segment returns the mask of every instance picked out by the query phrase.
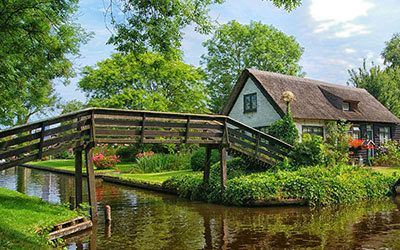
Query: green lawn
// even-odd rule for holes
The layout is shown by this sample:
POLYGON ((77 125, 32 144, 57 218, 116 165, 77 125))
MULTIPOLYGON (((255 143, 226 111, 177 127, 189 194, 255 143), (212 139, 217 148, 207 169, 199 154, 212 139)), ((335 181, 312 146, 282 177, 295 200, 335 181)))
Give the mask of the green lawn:
POLYGON ((368 167, 366 168, 371 168, 372 170, 380 173, 386 175, 395 175, 400 176, 400 167, 368 167))
MULTIPOLYGON (((74 171, 74 160, 72 159, 55 159, 57 160, 38 161, 34 162, 30 162, 29 165, 48 167, 58 169, 72 171, 74 171)), ((135 165, 134 163, 118 163, 115 169, 101 170, 97 170, 95 169, 96 172, 113 172, 117 171, 123 173, 130 173, 135 170, 134 169, 135 165)), ((83 172, 86 172, 86 170, 83 166, 83 172)))
MULTIPOLYGON (((101 172, 105 173, 109 172, 111 173, 109 175, 113 177, 117 177, 123 180, 143 183, 156 184, 160 184, 169 178, 175 176, 180 176, 192 173, 196 174, 201 172, 194 172, 191 170, 185 170, 173 171, 154 173, 135 173, 135 163, 118 163, 115 169, 107 170, 96 170, 96 172, 101 172), (112 172, 120 172, 120 174, 114 174, 110 172, 112 172)), ((74 171, 74 160, 68 160, 53 160, 33 162, 29 163, 31 165, 40 166, 71 171, 74 171)))
POLYGON ((166 180, 171 177, 180 176, 190 174, 201 174, 201 172, 194 172, 191 170, 182 170, 178 171, 173 171, 157 173, 134 174, 110 174, 110 176, 117 177, 123 180, 138 182, 142 183, 157 184, 161 184, 166 180))
POLYGON ((25 195, 18 192, 2 188, 0 188, 0 249, 45 249, 49 246, 46 238, 46 234, 50 228, 56 224, 75 218, 79 216, 78 212, 72 211, 66 207, 47 203, 38 198, 25 195), (42 236, 37 233, 42 231, 42 236))

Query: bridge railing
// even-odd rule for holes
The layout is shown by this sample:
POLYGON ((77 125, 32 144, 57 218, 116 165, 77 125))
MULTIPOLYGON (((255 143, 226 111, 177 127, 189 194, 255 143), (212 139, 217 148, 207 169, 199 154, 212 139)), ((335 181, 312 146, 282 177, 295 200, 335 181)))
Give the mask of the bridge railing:
POLYGON ((152 144, 160 144, 164 143, 179 144, 185 144, 216 145, 221 144, 224 130, 224 126, 225 117, 217 115, 207 115, 155 112, 106 109, 98 109, 94 111, 95 143, 106 143, 129 144, 137 143, 152 144))
POLYGON ((235 151, 238 153, 243 154, 255 160, 263 162, 268 165, 273 165, 284 159, 292 149, 291 145, 287 143, 269 135, 258 130, 250 127, 231 118, 227 118, 228 139, 229 143, 229 147, 231 151, 235 151))
POLYGON ((210 147, 225 147, 237 153, 243 154, 256 160, 272 165, 281 160, 288 154, 292 146, 286 143, 223 115, 210 115, 127 110, 98 108, 92 108, 5 130, 0 131, 0 170, 59 153, 64 150, 77 147, 89 142, 97 144, 135 144, 139 143, 146 144, 197 144, 210 147))
POLYGON ((91 116, 92 110, 84 110, 78 112, 72 113, 41 121, 0 131, 0 170, 6 169, 21 164, 55 154, 74 147, 84 139, 89 140, 90 132, 91 116))

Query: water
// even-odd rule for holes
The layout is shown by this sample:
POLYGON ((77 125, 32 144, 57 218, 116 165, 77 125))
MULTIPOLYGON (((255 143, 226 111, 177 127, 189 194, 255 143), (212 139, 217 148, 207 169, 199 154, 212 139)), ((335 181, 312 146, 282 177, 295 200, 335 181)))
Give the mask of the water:
MULTIPOLYGON (((227 207, 183 200, 173 196, 160 194, 98 181, 96 194, 99 205, 99 222, 95 229, 75 236, 67 240, 67 249, 225 249, 372 249, 400 249, 400 204, 393 200, 357 204, 348 206, 313 209, 302 207, 268 208, 249 208, 227 207), (103 208, 106 204, 112 207, 112 228, 106 226, 103 220, 103 208)), ((20 168, 14 168, 0 172, 0 186, 19 191, 55 203, 66 203, 73 193, 74 181, 71 176, 50 173, 42 171, 20 168)))

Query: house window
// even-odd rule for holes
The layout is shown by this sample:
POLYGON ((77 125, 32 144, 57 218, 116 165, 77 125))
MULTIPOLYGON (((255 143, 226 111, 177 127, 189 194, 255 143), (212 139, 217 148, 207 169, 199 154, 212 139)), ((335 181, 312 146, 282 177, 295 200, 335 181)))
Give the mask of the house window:
POLYGON ((381 144, 382 144, 388 141, 389 139, 390 141, 390 127, 380 127, 379 130, 379 139, 381 144))
POLYGON ((321 126, 302 126, 302 133, 305 134, 305 133, 308 134, 312 134, 317 135, 323 137, 323 127, 321 126))
POLYGON ((361 134, 360 127, 358 126, 354 126, 350 129, 349 133, 352 137, 352 138, 357 140, 360 139, 361 139, 361 134))
POLYGON ((350 107, 350 103, 348 102, 343 102, 342 105, 342 110, 345 111, 350 111, 351 110, 350 107))
POLYGON ((244 113, 252 112, 256 112, 257 110, 257 94, 255 93, 251 93, 253 94, 248 94, 244 95, 244 113))
POLYGON ((368 140, 373 140, 373 129, 372 125, 367 125, 366 128, 366 136, 368 140))

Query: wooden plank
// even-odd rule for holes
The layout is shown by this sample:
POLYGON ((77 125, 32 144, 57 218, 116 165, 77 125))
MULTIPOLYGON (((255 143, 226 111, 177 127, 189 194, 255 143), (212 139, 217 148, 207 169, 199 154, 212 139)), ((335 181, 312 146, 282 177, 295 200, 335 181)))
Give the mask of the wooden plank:
MULTIPOLYGON (((1 142, 0 143, 0 149, 4 150, 9 147, 15 145, 23 143, 34 140, 40 139, 42 135, 42 131, 31 134, 17 137, 7 141, 1 142)), ((86 119, 78 122, 76 122, 69 124, 60 126, 55 128, 47 129, 44 130, 44 137, 53 135, 54 134, 69 131, 67 130, 75 129, 78 127, 82 126, 87 125, 90 120, 86 119)))
POLYGON ((228 124, 235 126, 239 128, 247 131, 253 133, 251 134, 255 134, 259 133, 261 138, 271 141, 276 144, 282 147, 290 149, 294 147, 293 146, 283 141, 264 133, 260 131, 250 127, 233 119, 228 117, 227 120, 228 124))
POLYGON ((90 124, 90 119, 86 119, 84 120, 79 120, 79 121, 67 124, 64 124, 60 126, 54 128, 46 129, 45 132, 45 136, 48 136, 64 132, 82 127, 90 124))
POLYGON ((268 158, 264 157, 261 155, 256 159, 254 159, 253 155, 253 151, 246 150, 245 148, 235 145, 231 144, 230 148, 231 150, 236 151, 247 156, 251 157, 252 159, 260 161, 272 166, 273 165, 274 165, 278 162, 273 161, 273 159, 272 158, 268 158))
POLYGON ((4 159, 15 156, 19 156, 19 155, 33 151, 38 149, 39 143, 36 143, 32 144, 25 146, 9 150, 5 152, 0 153, 0 159, 4 159))
POLYGON ((190 131, 189 132, 190 128, 190 115, 189 117, 188 115, 187 120, 185 131, 185 144, 188 140, 190 131))
POLYGON ((136 136, 141 134, 141 132, 140 130, 136 130, 118 129, 109 129, 97 128, 96 131, 96 137, 103 136, 112 136, 110 135, 117 136, 136 136))
POLYGON ((71 142, 67 142, 57 145, 57 147, 52 147, 43 152, 43 157, 48 156, 56 154, 71 148, 75 147, 77 142, 73 141, 71 142))
POLYGON ((144 140, 144 136, 145 128, 146 116, 144 112, 142 116, 141 127, 141 135, 140 140, 143 144, 144 140))
MULTIPOLYGON (((238 144, 238 146, 242 147, 245 149, 250 149, 253 153, 253 157, 254 155, 254 151, 258 150, 257 149, 256 145, 250 144, 237 138, 233 137, 231 137, 231 142, 235 144, 238 144)), ((259 153, 267 155, 269 157, 271 157, 279 160, 283 160, 283 157, 276 153, 272 151, 268 151, 260 147, 259 146, 258 151, 259 153)))
POLYGON ((212 151, 211 147, 206 147, 205 162, 203 176, 203 182, 207 187, 209 183, 210 170, 211 164, 211 155, 212 151))
POLYGON ((49 240, 54 240, 58 238, 64 237, 87 229, 92 227, 93 225, 92 221, 88 220, 77 224, 72 225, 68 227, 60 229, 56 231, 51 232, 48 236, 49 240))
POLYGON ((223 194, 225 190, 227 181, 227 152, 225 147, 221 147, 220 150, 220 172, 221 190, 221 194, 223 194))
POLYGON ((90 114, 90 110, 81 110, 83 111, 79 111, 59 116, 51 119, 47 119, 32 123, 7 129, 0 131, 0 138, 6 137, 12 135, 14 135, 40 128, 42 125, 42 123, 46 126, 63 122, 70 120, 71 120, 90 114))
POLYGON ((41 159, 42 159, 43 147, 44 138, 45 134, 44 136, 45 127, 43 123, 41 127, 41 132, 40 132, 41 134, 39 143, 38 148, 38 158, 41 159))
POLYGON ((85 162, 88 184, 88 194, 89 198, 90 212, 92 220, 93 221, 97 221, 97 208, 96 193, 95 178, 93 162, 93 151, 91 147, 87 147, 85 150, 85 162))
POLYGON ((0 142, 0 150, 7 150, 7 148, 12 146, 30 141, 39 139, 41 136, 41 132, 37 132, 32 134, 21 136, 14 138, 11 139, 6 141, 0 142))
POLYGON ((34 155, 25 156, 21 158, 17 159, 4 163, 0 164, 0 171, 13 167, 17 166, 21 164, 35 160, 38 158, 38 154, 32 154, 34 155))
POLYGON ((83 190, 82 183, 82 149, 79 147, 78 147, 74 150, 75 164, 75 201, 76 207, 79 207, 82 203, 83 199, 82 190, 83 190))
POLYGON ((218 120, 223 121, 223 120, 226 116, 211 114, 197 114, 187 113, 165 112, 152 111, 132 110, 123 110, 119 109, 101 108, 94 108, 95 114, 99 114, 114 116, 141 116, 144 112, 148 118, 152 117, 157 118, 176 118, 185 119, 186 121, 187 116, 191 116, 193 120, 202 120, 206 119, 211 120, 218 120))
MULTIPOLYGON (((260 147, 264 147, 270 150, 282 155, 286 155, 288 154, 287 149, 278 147, 271 144, 266 144, 266 143, 262 141, 261 134, 259 143, 260 147)), ((231 139, 233 135, 234 136, 239 139, 244 139, 254 143, 255 144, 257 143, 257 139, 254 138, 249 136, 248 135, 237 130, 229 128, 230 137, 231 139)))
MULTIPOLYGON (((141 121, 137 120, 137 121, 124 120, 118 119, 113 119, 97 118, 95 119, 96 125, 111 127, 131 127, 135 128, 140 127, 142 126, 141 121)), ((177 122, 155 121, 147 120, 146 123, 146 128, 180 128, 185 129, 186 127, 186 123, 184 122, 177 122)), ((222 130, 225 126, 218 124, 196 123, 191 123, 191 128, 194 129, 209 129, 222 130)))
POLYGON ((65 142, 68 142, 74 140, 81 139, 81 137, 89 134, 89 129, 87 129, 80 131, 76 132, 60 137, 49 139, 44 141, 43 143, 43 147, 46 147, 65 142))

